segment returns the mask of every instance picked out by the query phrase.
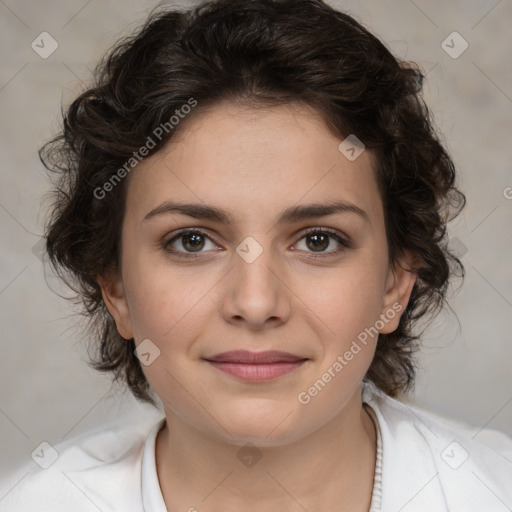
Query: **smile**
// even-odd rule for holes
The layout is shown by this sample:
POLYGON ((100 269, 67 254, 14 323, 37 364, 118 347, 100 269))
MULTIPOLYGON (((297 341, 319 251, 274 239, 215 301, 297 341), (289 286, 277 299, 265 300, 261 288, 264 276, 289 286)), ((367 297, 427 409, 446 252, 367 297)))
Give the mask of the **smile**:
POLYGON ((232 375, 244 380, 256 382, 257 381, 264 381, 273 379, 289 373, 301 366, 306 360, 306 359, 294 362, 284 362, 262 363, 256 364, 233 362, 226 362, 208 361, 211 365, 224 372, 232 375))

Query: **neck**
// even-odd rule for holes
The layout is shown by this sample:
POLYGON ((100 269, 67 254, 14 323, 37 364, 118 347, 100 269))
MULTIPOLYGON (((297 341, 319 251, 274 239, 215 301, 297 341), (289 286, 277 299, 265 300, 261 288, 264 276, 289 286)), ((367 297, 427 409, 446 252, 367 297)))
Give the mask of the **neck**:
POLYGON ((166 409, 167 422, 157 436, 156 455, 160 486, 169 512, 176 510, 225 511, 257 511, 278 509, 284 511, 313 510, 346 510, 367 512, 370 506, 373 483, 376 453, 376 433, 373 421, 362 405, 359 392, 339 413, 320 429, 285 445, 266 447, 249 446, 244 442, 236 444, 212 435, 185 422, 171 411, 166 409))

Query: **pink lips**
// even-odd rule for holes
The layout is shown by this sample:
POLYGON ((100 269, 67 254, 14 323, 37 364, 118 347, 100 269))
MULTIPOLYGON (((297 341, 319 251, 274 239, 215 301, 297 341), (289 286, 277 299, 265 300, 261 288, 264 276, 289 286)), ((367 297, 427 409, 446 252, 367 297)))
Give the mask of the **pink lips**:
POLYGON ((244 380, 253 381, 260 381, 269 380, 291 372, 303 364, 308 359, 299 357, 289 353, 276 351, 254 352, 239 350, 221 353, 205 359, 211 364, 220 370, 244 380))

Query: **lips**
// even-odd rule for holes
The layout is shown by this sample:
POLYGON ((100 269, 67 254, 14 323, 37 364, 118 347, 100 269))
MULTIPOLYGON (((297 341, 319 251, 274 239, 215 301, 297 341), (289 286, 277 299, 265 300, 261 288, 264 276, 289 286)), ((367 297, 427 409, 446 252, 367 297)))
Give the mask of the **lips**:
POLYGON ((214 362, 253 364, 265 364, 285 362, 294 363, 308 359, 290 353, 277 351, 253 352, 241 350, 235 350, 218 354, 212 357, 205 358, 207 361, 214 362))
POLYGON ((292 372, 302 366, 308 359, 284 352, 274 351, 257 352, 243 351, 238 350, 226 352, 204 359, 210 364, 217 369, 225 373, 245 381, 259 382, 271 380, 292 372))

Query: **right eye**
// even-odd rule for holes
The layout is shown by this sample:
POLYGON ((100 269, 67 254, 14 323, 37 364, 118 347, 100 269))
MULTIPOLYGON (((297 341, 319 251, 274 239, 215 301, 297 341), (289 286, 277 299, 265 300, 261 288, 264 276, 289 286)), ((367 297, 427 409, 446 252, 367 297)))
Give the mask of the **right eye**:
POLYGON ((202 249, 204 248, 208 241, 215 247, 217 247, 209 236, 205 231, 195 228, 180 231, 171 238, 165 241, 163 245, 164 249, 168 252, 179 257, 188 258, 197 258, 199 254, 203 253, 202 249))

